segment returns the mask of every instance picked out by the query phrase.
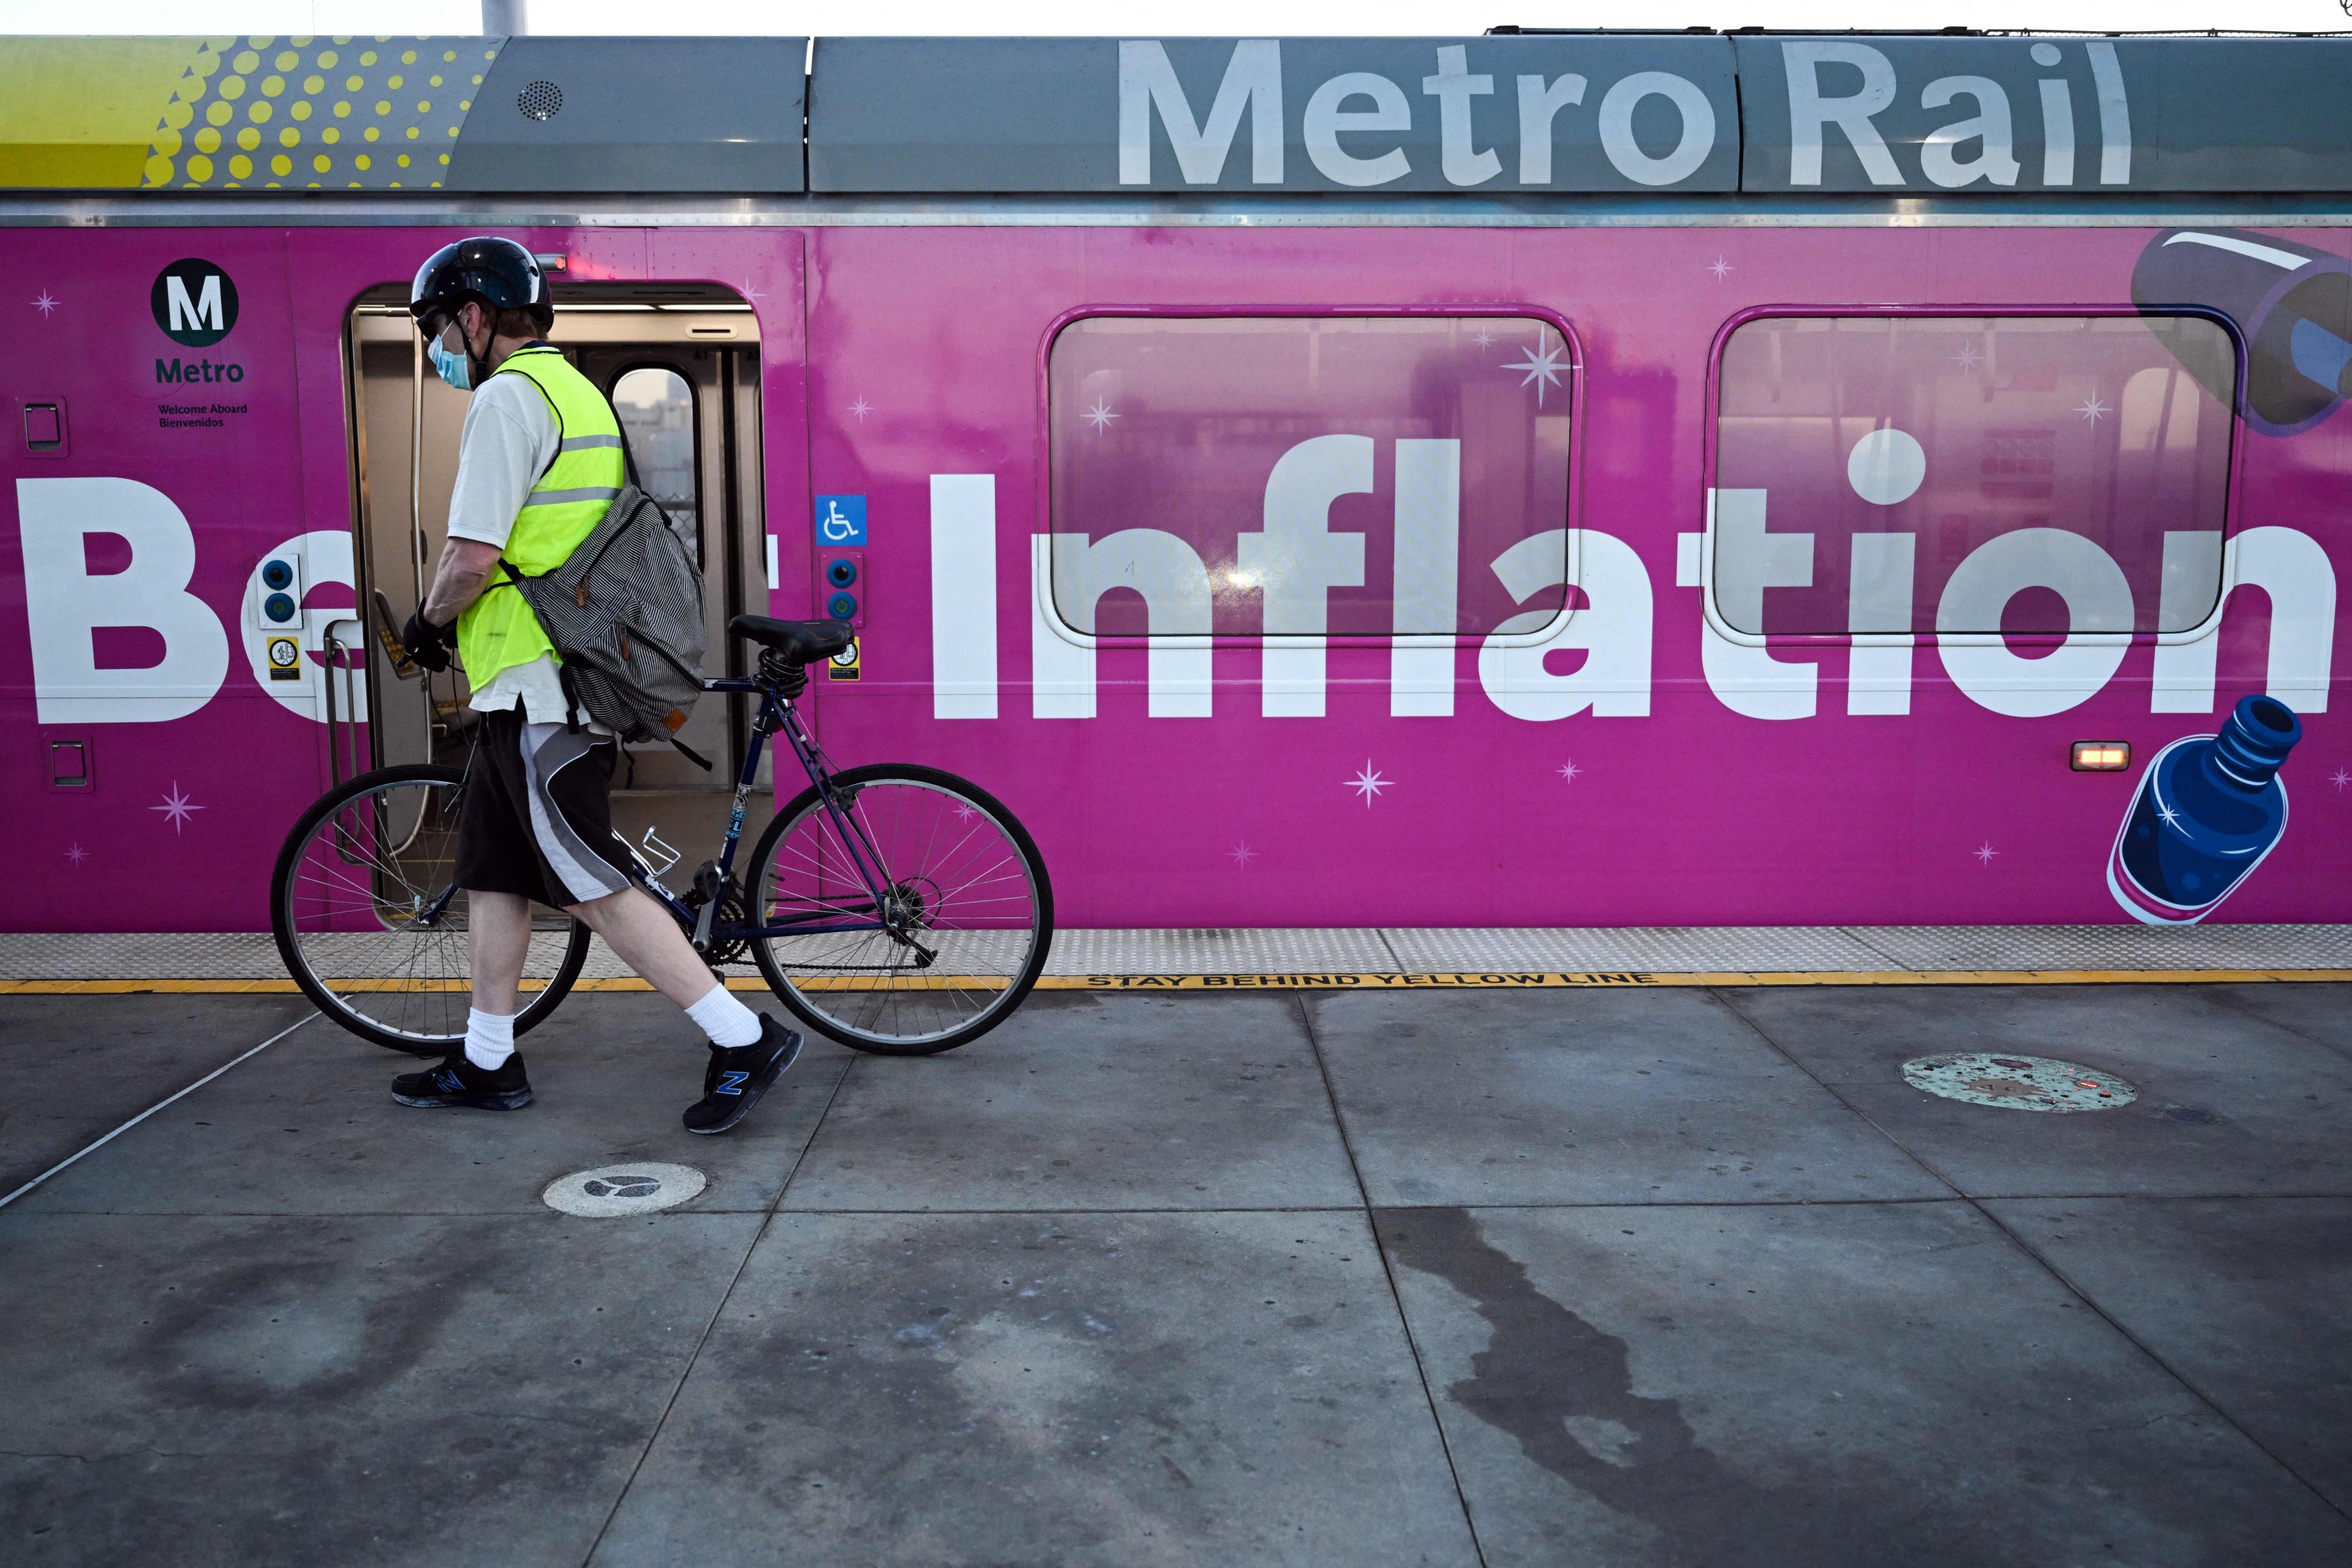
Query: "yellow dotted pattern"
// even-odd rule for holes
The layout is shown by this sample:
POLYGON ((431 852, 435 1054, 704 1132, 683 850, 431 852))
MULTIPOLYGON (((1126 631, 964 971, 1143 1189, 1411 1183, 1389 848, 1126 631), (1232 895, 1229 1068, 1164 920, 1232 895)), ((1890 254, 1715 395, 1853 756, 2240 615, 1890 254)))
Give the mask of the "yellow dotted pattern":
POLYGON ((205 39, 156 126, 141 183, 148 188, 214 189, 439 188, 450 163, 450 150, 501 42, 476 37, 260 37, 205 39))

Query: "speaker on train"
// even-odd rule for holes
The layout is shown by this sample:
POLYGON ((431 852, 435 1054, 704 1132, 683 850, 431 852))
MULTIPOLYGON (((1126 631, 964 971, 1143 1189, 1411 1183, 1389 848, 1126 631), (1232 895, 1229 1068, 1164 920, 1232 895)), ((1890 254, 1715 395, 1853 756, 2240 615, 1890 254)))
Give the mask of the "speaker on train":
MULTIPOLYGON (((2250 426, 2267 436, 2291 436, 2325 419, 2352 390, 2352 260, 2293 241, 2234 229, 2179 228, 2161 232, 2144 250, 2132 274, 2132 299, 2144 310, 2200 309, 2217 311, 2235 323, 2245 345, 2247 365, 2236 410, 2250 426)), ((2218 398, 2228 401, 2234 367, 2227 363, 2197 363, 2183 356, 2184 366, 2218 398)))

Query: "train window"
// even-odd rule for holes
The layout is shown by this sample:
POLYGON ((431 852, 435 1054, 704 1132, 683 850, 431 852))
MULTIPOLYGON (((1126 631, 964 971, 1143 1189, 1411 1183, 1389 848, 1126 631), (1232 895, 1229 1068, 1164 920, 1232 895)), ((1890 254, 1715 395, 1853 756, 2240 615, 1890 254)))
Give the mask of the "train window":
POLYGON ((613 384, 612 400, 625 434, 640 488, 661 506, 698 562, 701 561, 694 391, 686 379, 669 367, 648 365, 625 371, 613 384))
POLYGON ((1534 611, 1537 626, 1564 609, 1573 353, 1558 323, 1532 316, 1173 317, 1129 315, 1080 318, 1056 335, 1047 363, 1055 607, 1067 628, 1097 635, 1318 635, 1372 637, 1480 634, 1534 611), (1511 552, 1507 579, 1489 567, 1511 552))
POLYGON ((2153 633, 2189 630, 2208 618, 2219 602, 2232 429, 2230 406, 2200 384, 2229 385, 2237 356, 2224 327, 2200 315, 1873 316, 1753 319, 1730 333, 1720 356, 1710 540, 1714 610, 1724 626, 1747 635, 2153 633))

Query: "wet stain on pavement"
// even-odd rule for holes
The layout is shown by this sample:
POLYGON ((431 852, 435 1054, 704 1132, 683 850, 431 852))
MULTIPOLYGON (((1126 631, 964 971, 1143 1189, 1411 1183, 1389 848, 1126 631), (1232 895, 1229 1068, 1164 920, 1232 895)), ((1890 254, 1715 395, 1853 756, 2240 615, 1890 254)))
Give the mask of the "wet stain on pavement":
POLYGON ((1823 1474, 1798 1492, 1756 1484, 1698 1443, 1678 1401, 1634 1394, 1627 1344, 1537 1289, 1522 1264, 1486 1238, 1475 1217, 1461 1207, 1384 1212, 1376 1217, 1380 1239, 1397 1261, 1449 1283, 1493 1327, 1487 1346, 1471 1358, 1471 1374, 1444 1390, 1460 1408, 1513 1438, 1526 1458, 1615 1510, 1654 1527, 1662 1536, 1663 1562, 1795 1565, 1849 1560, 1842 1547, 1875 1540, 1893 1562, 1983 1562, 1965 1532, 1948 1520, 1923 1519, 1918 1500, 1895 1500, 1823 1474))
POLYGON ((139 1346, 151 1383, 176 1399, 225 1411, 268 1405, 327 1406, 371 1394, 409 1373, 446 1335, 447 1316, 466 1299, 466 1268, 453 1260, 407 1259, 399 1289, 361 1293, 350 1289, 352 1264, 343 1258, 270 1258, 229 1259, 191 1270, 185 1289, 171 1284, 152 1307, 152 1332, 139 1346))

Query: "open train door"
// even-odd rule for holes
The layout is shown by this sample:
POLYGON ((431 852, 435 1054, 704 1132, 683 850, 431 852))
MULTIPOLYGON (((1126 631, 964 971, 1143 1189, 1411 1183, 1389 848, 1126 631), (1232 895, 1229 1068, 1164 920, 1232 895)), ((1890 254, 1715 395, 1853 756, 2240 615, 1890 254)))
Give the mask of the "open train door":
MULTIPOLYGON (((705 570, 709 674, 743 673, 743 655, 724 631, 731 615, 769 612, 773 564, 767 519, 772 481, 783 486, 776 504, 790 511, 805 490, 801 237, 792 232, 729 236, 731 245, 650 234, 648 271, 667 261, 684 274, 679 280, 587 279, 578 265, 551 277, 558 320, 551 340, 613 401, 627 437, 640 485, 662 505, 705 570), (694 279, 716 272, 748 279, 743 286, 694 279), (769 430, 787 432, 783 449, 769 450, 769 430)), ((444 539, 467 397, 438 381, 407 318, 404 286, 373 289, 352 309, 349 328, 355 458, 357 547, 364 599, 398 625, 429 585, 444 539)), ((700 853, 717 838, 749 739, 749 713, 741 698, 702 702, 677 739, 713 764, 708 773, 664 741, 628 745, 614 782, 614 824, 634 842, 656 825, 660 838, 700 853)), ((372 755, 377 764, 431 760, 463 763, 474 721, 462 673, 397 679, 377 637, 371 656, 372 755)))

